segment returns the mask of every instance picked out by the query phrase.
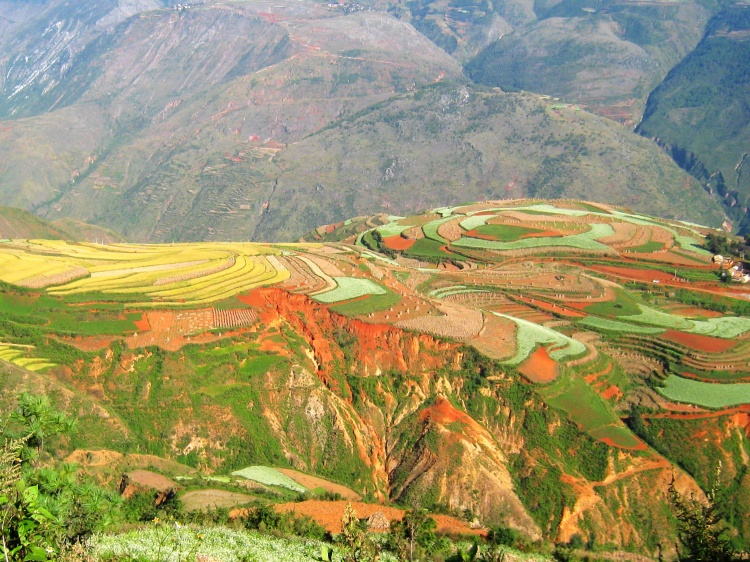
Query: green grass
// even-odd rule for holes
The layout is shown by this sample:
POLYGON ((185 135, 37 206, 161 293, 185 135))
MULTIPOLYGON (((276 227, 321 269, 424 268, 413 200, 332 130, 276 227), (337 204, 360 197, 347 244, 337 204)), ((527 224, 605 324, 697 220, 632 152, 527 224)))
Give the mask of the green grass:
POLYGON ((246 386, 245 383, 232 383, 228 384, 220 384, 200 387, 198 390, 199 393, 203 394, 212 398, 215 398, 223 394, 239 387, 246 386))
POLYGON ((240 369, 241 373, 251 376, 263 375, 279 364, 287 361, 286 357, 275 355, 260 355, 262 356, 247 359, 240 369))
POLYGON ((452 256, 440 248, 446 244, 426 238, 422 238, 417 240, 410 248, 403 253, 403 256, 415 258, 433 258, 444 259, 449 258, 452 256))
POLYGON ((548 386, 544 387, 539 391, 546 397, 548 403, 566 411, 575 422, 588 431, 610 425, 617 418, 600 396, 579 376, 570 374, 560 377, 548 386))
POLYGON ((474 230, 479 234, 492 237, 496 240, 502 242, 510 242, 518 240, 524 235, 543 232, 541 229, 512 225, 491 224, 476 227, 474 230))
POLYGON ((627 428, 620 422, 619 418, 603 399, 580 377, 572 373, 568 373, 563 375, 550 384, 537 388, 547 403, 566 412, 571 420, 592 436, 598 439, 609 437, 618 445, 627 448, 636 446, 638 441, 627 428))
POLYGON ((388 309, 396 304, 400 301, 401 297, 397 294, 387 289, 386 294, 378 295, 369 295, 364 299, 336 304, 329 307, 334 312, 347 316, 352 316, 363 315, 383 310, 388 309))
POLYGON ((509 242, 503 242, 464 237, 451 244, 457 247, 480 248, 501 251, 551 247, 567 247, 585 250, 605 252, 613 251, 607 246, 598 242, 597 239, 613 235, 614 231, 610 224, 593 223, 589 231, 578 234, 560 237, 549 237, 527 238, 509 242))
POLYGON ((629 247, 623 248, 623 250, 632 252, 643 253, 650 253, 659 251, 664 248, 664 244, 660 242, 654 241, 650 241, 642 245, 635 247, 629 247))
POLYGON ((0 317, 10 320, 18 324, 32 326, 42 326, 44 330, 52 333, 86 335, 116 335, 136 332, 135 321, 140 319, 141 313, 130 313, 123 315, 121 305, 115 307, 94 305, 82 306, 72 306, 61 299, 46 295, 6 292, 0 292, 0 317))
POLYGON ((616 297, 614 301, 598 302, 585 307, 585 312, 601 316, 618 317, 637 315, 641 313, 641 309, 637 301, 629 294, 622 289, 615 290, 616 297))
POLYGON ((711 383, 687 379, 671 374, 664 382, 664 386, 658 390, 664 395, 671 400, 688 403, 711 408, 723 408, 750 403, 750 383, 739 383, 727 384, 711 383))

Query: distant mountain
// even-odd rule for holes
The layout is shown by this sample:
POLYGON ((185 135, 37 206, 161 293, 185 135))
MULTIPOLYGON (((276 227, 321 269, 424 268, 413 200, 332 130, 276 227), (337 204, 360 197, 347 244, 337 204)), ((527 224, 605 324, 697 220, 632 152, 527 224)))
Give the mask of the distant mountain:
MULTIPOLYGON (((49 84, 44 80, 45 64, 31 65, 29 98, 38 101, 16 104, 13 84, 5 83, 4 113, 37 115, 0 124, 0 152, 6 164, 0 179, 0 197, 7 203, 34 210, 51 218, 70 216, 114 228, 132 239, 243 238, 251 236, 280 171, 272 157, 288 143, 297 141, 332 121, 395 94, 439 79, 461 79, 461 66, 411 27, 384 14, 370 12, 345 15, 314 3, 276 3, 272 6, 259 3, 197 6, 181 11, 156 9, 104 29, 94 61, 75 57, 69 62, 63 82, 49 84), (52 109, 51 96, 62 101, 52 109), (33 95, 48 88, 51 93, 33 95)), ((27 49, 48 50, 68 35, 53 26, 49 36, 33 35, 38 44, 27 49)), ((23 49, 11 57, 26 57, 23 49)))
POLYGON ((738 4, 723 12, 711 21, 706 35, 697 48, 669 73, 665 80, 650 96, 643 121, 637 129, 641 134, 653 138, 669 152, 677 162, 714 192, 746 232, 750 226, 748 207, 750 203, 750 6, 738 4))
POLYGON ((122 237, 101 227, 89 225, 72 219, 64 219, 51 223, 40 218, 27 211, 15 208, 0 206, 0 239, 54 239, 81 241, 98 241, 103 243, 122 242, 122 237))
POLYGON ((567 101, 585 101, 593 111, 625 122, 635 120, 650 89, 700 38, 711 11, 694 3, 672 5, 540 3, 474 1, 395 4, 378 1, 338 5, 301 1, 172 4, 159 0, 9 2, 0 0, 0 201, 53 220, 66 217, 110 228, 135 241, 296 239, 317 224, 395 209, 413 213, 443 202, 506 196, 582 197, 717 225, 724 220, 722 211, 652 145, 613 123, 567 106, 567 101), (536 62, 524 55, 517 66, 540 84, 519 83, 521 87, 564 98, 558 101, 471 87, 461 65, 494 40, 467 68, 473 78, 495 84, 496 71, 524 44, 529 56, 549 52, 536 62), (434 83, 446 83, 445 89, 429 89, 434 83), (674 207, 686 197, 691 205, 674 207))
POLYGON ((282 170, 255 239, 289 239, 314 226, 377 210, 396 214, 469 200, 532 197, 547 199, 575 197, 618 204, 671 217, 707 221, 719 226, 722 215, 717 205, 698 184, 682 172, 650 142, 625 132, 615 122, 529 94, 508 94, 491 89, 461 85, 437 85, 387 100, 290 146, 276 157, 282 170), (686 202, 676 208, 674 201, 686 202))
POLYGON ((693 49, 700 40, 711 13, 698 2, 620 2, 609 0, 564 0, 549 6, 535 7, 538 19, 496 40, 476 56, 467 66, 467 73, 476 82, 508 89, 525 90, 556 96, 567 102, 586 104, 591 110, 628 124, 639 122, 648 95, 674 65, 693 49))

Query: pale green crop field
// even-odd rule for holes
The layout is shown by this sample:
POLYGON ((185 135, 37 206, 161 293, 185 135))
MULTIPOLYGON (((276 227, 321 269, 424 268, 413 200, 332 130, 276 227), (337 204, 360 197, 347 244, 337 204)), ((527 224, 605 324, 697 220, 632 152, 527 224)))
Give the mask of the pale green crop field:
POLYGON ((279 471, 269 467, 261 466, 252 466, 232 472, 232 476, 239 476, 265 485, 278 486, 283 487, 298 492, 303 493, 307 491, 305 487, 301 485, 288 476, 279 471))
POLYGON ((517 347, 515 357, 504 362, 511 365, 521 364, 538 345, 548 346, 548 353, 550 358, 556 361, 560 361, 568 357, 573 357, 585 352, 586 348, 584 344, 552 329, 521 319, 500 313, 492 312, 497 316, 511 320, 517 325, 517 347))
POLYGON ((670 375, 664 382, 664 387, 659 389, 662 394, 671 400, 688 403, 711 408, 725 408, 750 403, 750 383, 738 383, 728 384, 710 383, 683 378, 675 375, 670 375))
POLYGON ((333 277, 338 287, 324 293, 316 295, 313 298, 319 302, 328 304, 348 300, 367 295, 381 295, 386 294, 386 290, 376 283, 368 279, 347 277, 333 277))

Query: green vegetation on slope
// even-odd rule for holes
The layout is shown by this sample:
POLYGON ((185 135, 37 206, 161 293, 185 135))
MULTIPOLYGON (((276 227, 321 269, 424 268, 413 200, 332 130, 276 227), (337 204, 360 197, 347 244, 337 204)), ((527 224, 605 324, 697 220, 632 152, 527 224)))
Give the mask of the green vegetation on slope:
POLYGON ((643 135, 653 138, 669 152, 678 164, 707 186, 726 205, 729 216, 741 223, 741 231, 746 232, 749 223, 742 209, 747 207, 750 200, 750 159, 746 153, 750 138, 748 88, 750 81, 750 7, 733 3, 710 22, 706 35, 696 49, 671 71, 663 82, 651 95, 638 131, 643 135))

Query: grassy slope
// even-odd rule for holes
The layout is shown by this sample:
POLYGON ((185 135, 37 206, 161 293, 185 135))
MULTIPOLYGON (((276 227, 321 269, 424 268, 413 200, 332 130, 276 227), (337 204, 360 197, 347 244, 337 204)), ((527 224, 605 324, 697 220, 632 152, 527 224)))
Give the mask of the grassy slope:
POLYGON ((71 219, 63 219, 53 222, 49 222, 21 209, 10 207, 0 207, 0 239, 39 239, 89 241, 97 241, 104 243, 122 242, 123 240, 121 236, 107 229, 71 219))
POLYGON ((650 142, 625 131, 614 123, 581 111, 565 110, 560 116, 549 109, 548 104, 529 94, 506 94, 485 88, 454 85, 438 85, 379 104, 286 148, 276 160, 287 170, 280 178, 271 202, 272 210, 263 220, 257 234, 262 238, 281 239, 294 237, 317 225, 381 209, 396 214, 474 199, 529 197, 549 198, 568 197, 605 201, 663 215, 688 214, 715 224, 720 217, 717 206, 703 190, 650 142), (678 211, 673 204, 675 200, 687 201, 678 211), (627 166, 620 157, 627 154, 627 166))
MULTIPOLYGON (((750 161, 744 158, 750 138, 748 99, 748 86, 750 79, 750 8, 738 5, 717 16, 711 23, 707 36, 689 56, 670 72, 666 79, 651 95, 639 131, 643 135, 654 138, 670 150, 677 162, 701 181, 708 184, 731 206, 746 207, 750 196, 750 161)), ((735 209, 735 218, 741 218, 742 212, 735 209)))
POLYGON ((270 23, 262 6, 242 2, 229 10, 209 4, 180 14, 162 10, 117 26, 114 40, 102 45, 96 62, 101 76, 91 84, 84 80, 90 60, 74 61, 67 77, 71 82, 89 84, 52 115, 43 113, 45 107, 41 100, 27 119, 15 120, 0 130, 0 155, 5 154, 10 164, 0 180, 0 192, 14 205, 34 209, 50 218, 69 216, 110 227, 135 240, 250 239, 263 214, 262 203, 270 197, 281 170, 271 159, 283 144, 298 140, 340 116, 355 111, 396 92, 444 77, 457 80, 462 73, 458 63, 407 25, 382 14, 364 13, 346 16, 313 3, 294 4, 293 17, 270 23), (200 43, 207 30, 221 34, 231 45, 221 41, 200 43))
POLYGON ((471 78, 480 83, 508 88, 532 91, 559 97, 564 101, 590 104, 597 111, 629 123, 638 121, 648 95, 671 67, 682 59, 698 42, 710 14, 696 2, 682 2, 673 6, 660 5, 616 4, 606 2, 565 0, 547 9, 536 8, 539 20, 518 28, 491 44, 469 63, 467 71, 471 78))

